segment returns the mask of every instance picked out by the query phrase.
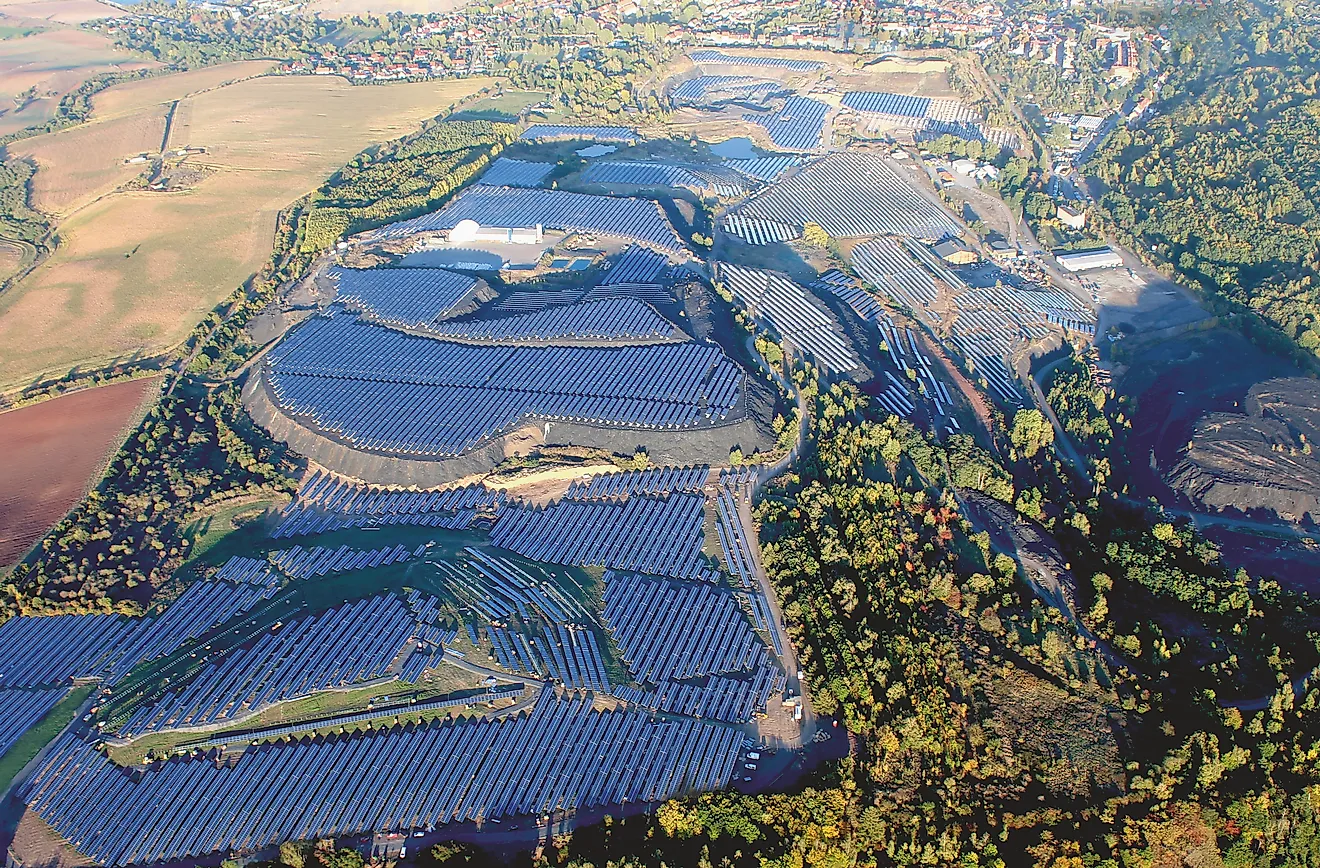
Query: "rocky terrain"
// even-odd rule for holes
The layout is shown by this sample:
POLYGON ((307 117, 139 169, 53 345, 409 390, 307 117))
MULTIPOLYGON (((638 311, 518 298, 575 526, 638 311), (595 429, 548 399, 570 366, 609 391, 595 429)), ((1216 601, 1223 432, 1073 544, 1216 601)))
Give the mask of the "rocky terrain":
POLYGON ((1312 448, 1320 437, 1320 382, 1299 377, 1268 380, 1252 387, 1242 403, 1243 412, 1212 412, 1199 418, 1188 445, 1168 474, 1168 483, 1195 503, 1214 510, 1232 509, 1249 514, 1271 514, 1290 521, 1320 521, 1320 453, 1312 448))

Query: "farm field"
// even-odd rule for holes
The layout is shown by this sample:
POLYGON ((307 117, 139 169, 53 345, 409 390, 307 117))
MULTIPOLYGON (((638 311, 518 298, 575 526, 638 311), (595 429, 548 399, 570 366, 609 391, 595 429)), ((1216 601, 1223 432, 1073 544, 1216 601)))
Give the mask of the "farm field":
POLYGON ((13 18, 36 19, 67 24, 79 24, 83 22, 116 15, 117 11, 114 7, 96 0, 12 0, 12 2, 0 2, 0 14, 13 18))
POLYGON ((0 368, 6 372, 1 388, 61 374, 78 365, 92 366, 138 355, 168 352, 216 304, 245 280, 268 254, 277 213, 370 143, 397 137, 488 82, 483 78, 454 83, 416 83, 383 88, 355 88, 339 78, 265 78, 249 80, 186 99, 186 118, 170 142, 207 146, 206 165, 214 170, 191 189, 166 194, 134 191, 107 197, 83 209, 58 227, 63 243, 50 258, 0 299, 0 368))
POLYGON ((160 105, 166 105, 187 96, 260 75, 272 68, 271 62, 258 60, 228 63, 170 75, 149 78, 117 85, 98 94, 93 98, 94 116, 100 120, 160 105))
POLYGON ((135 415, 137 408, 156 386, 155 378, 118 383, 66 395, 53 400, 0 414, 0 441, 6 445, 0 464, 0 567, 12 564, 75 503, 109 451, 118 445, 120 434, 135 415))
MULTIPOLYGON (((0 114, 0 135, 6 135, 31 125, 43 123, 52 116, 61 98, 93 75, 107 71, 140 69, 157 65, 137 59, 115 47, 109 39, 101 35, 70 29, 60 28, 0 42, 0 105, 6 106, 0 114), (34 87, 37 98, 21 106, 14 107, 14 97, 34 87)), ((10 7, 0 7, 1 14, 10 7)))
POLYGON ((104 121, 95 121, 15 143, 7 148, 11 154, 33 160, 39 168, 32 181, 31 204, 40 211, 57 217, 65 215, 110 192, 149 168, 149 164, 127 164, 125 160, 141 153, 159 152, 164 132, 166 107, 158 106, 104 121))

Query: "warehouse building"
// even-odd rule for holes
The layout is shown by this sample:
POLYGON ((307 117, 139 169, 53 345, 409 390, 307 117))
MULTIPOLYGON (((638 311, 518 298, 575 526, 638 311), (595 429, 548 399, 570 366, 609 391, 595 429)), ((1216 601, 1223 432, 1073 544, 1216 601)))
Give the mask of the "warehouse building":
POLYGON ((1105 247, 1094 250, 1063 253, 1056 254, 1056 258, 1060 266, 1066 270, 1074 273, 1094 269, 1121 267, 1124 263, 1121 256, 1111 248, 1105 247))

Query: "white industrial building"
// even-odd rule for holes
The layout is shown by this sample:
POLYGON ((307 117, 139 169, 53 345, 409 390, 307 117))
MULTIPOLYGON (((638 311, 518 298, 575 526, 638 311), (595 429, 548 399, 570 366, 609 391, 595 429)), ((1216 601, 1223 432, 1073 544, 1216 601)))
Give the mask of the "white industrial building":
POLYGON ((530 227, 484 227, 471 219, 462 219, 450 230, 448 239, 451 244, 460 245, 479 243, 541 244, 544 240, 544 230, 541 224, 530 227))
POLYGON ((1106 247, 1095 250, 1063 253, 1056 254, 1056 258, 1060 266, 1073 273, 1095 269, 1120 267, 1124 264, 1122 257, 1111 248, 1106 247))

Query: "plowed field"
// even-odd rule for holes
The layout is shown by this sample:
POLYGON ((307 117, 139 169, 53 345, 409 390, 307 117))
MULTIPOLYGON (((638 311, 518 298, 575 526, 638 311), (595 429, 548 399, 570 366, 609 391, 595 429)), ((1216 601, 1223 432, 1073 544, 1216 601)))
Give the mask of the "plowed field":
POLYGON ((0 540, 0 568, 14 563, 54 524, 76 504, 110 452, 118 447, 125 428, 149 393, 157 389, 158 381, 154 378, 117 383, 66 395, 52 400, 0 414, 0 540))

